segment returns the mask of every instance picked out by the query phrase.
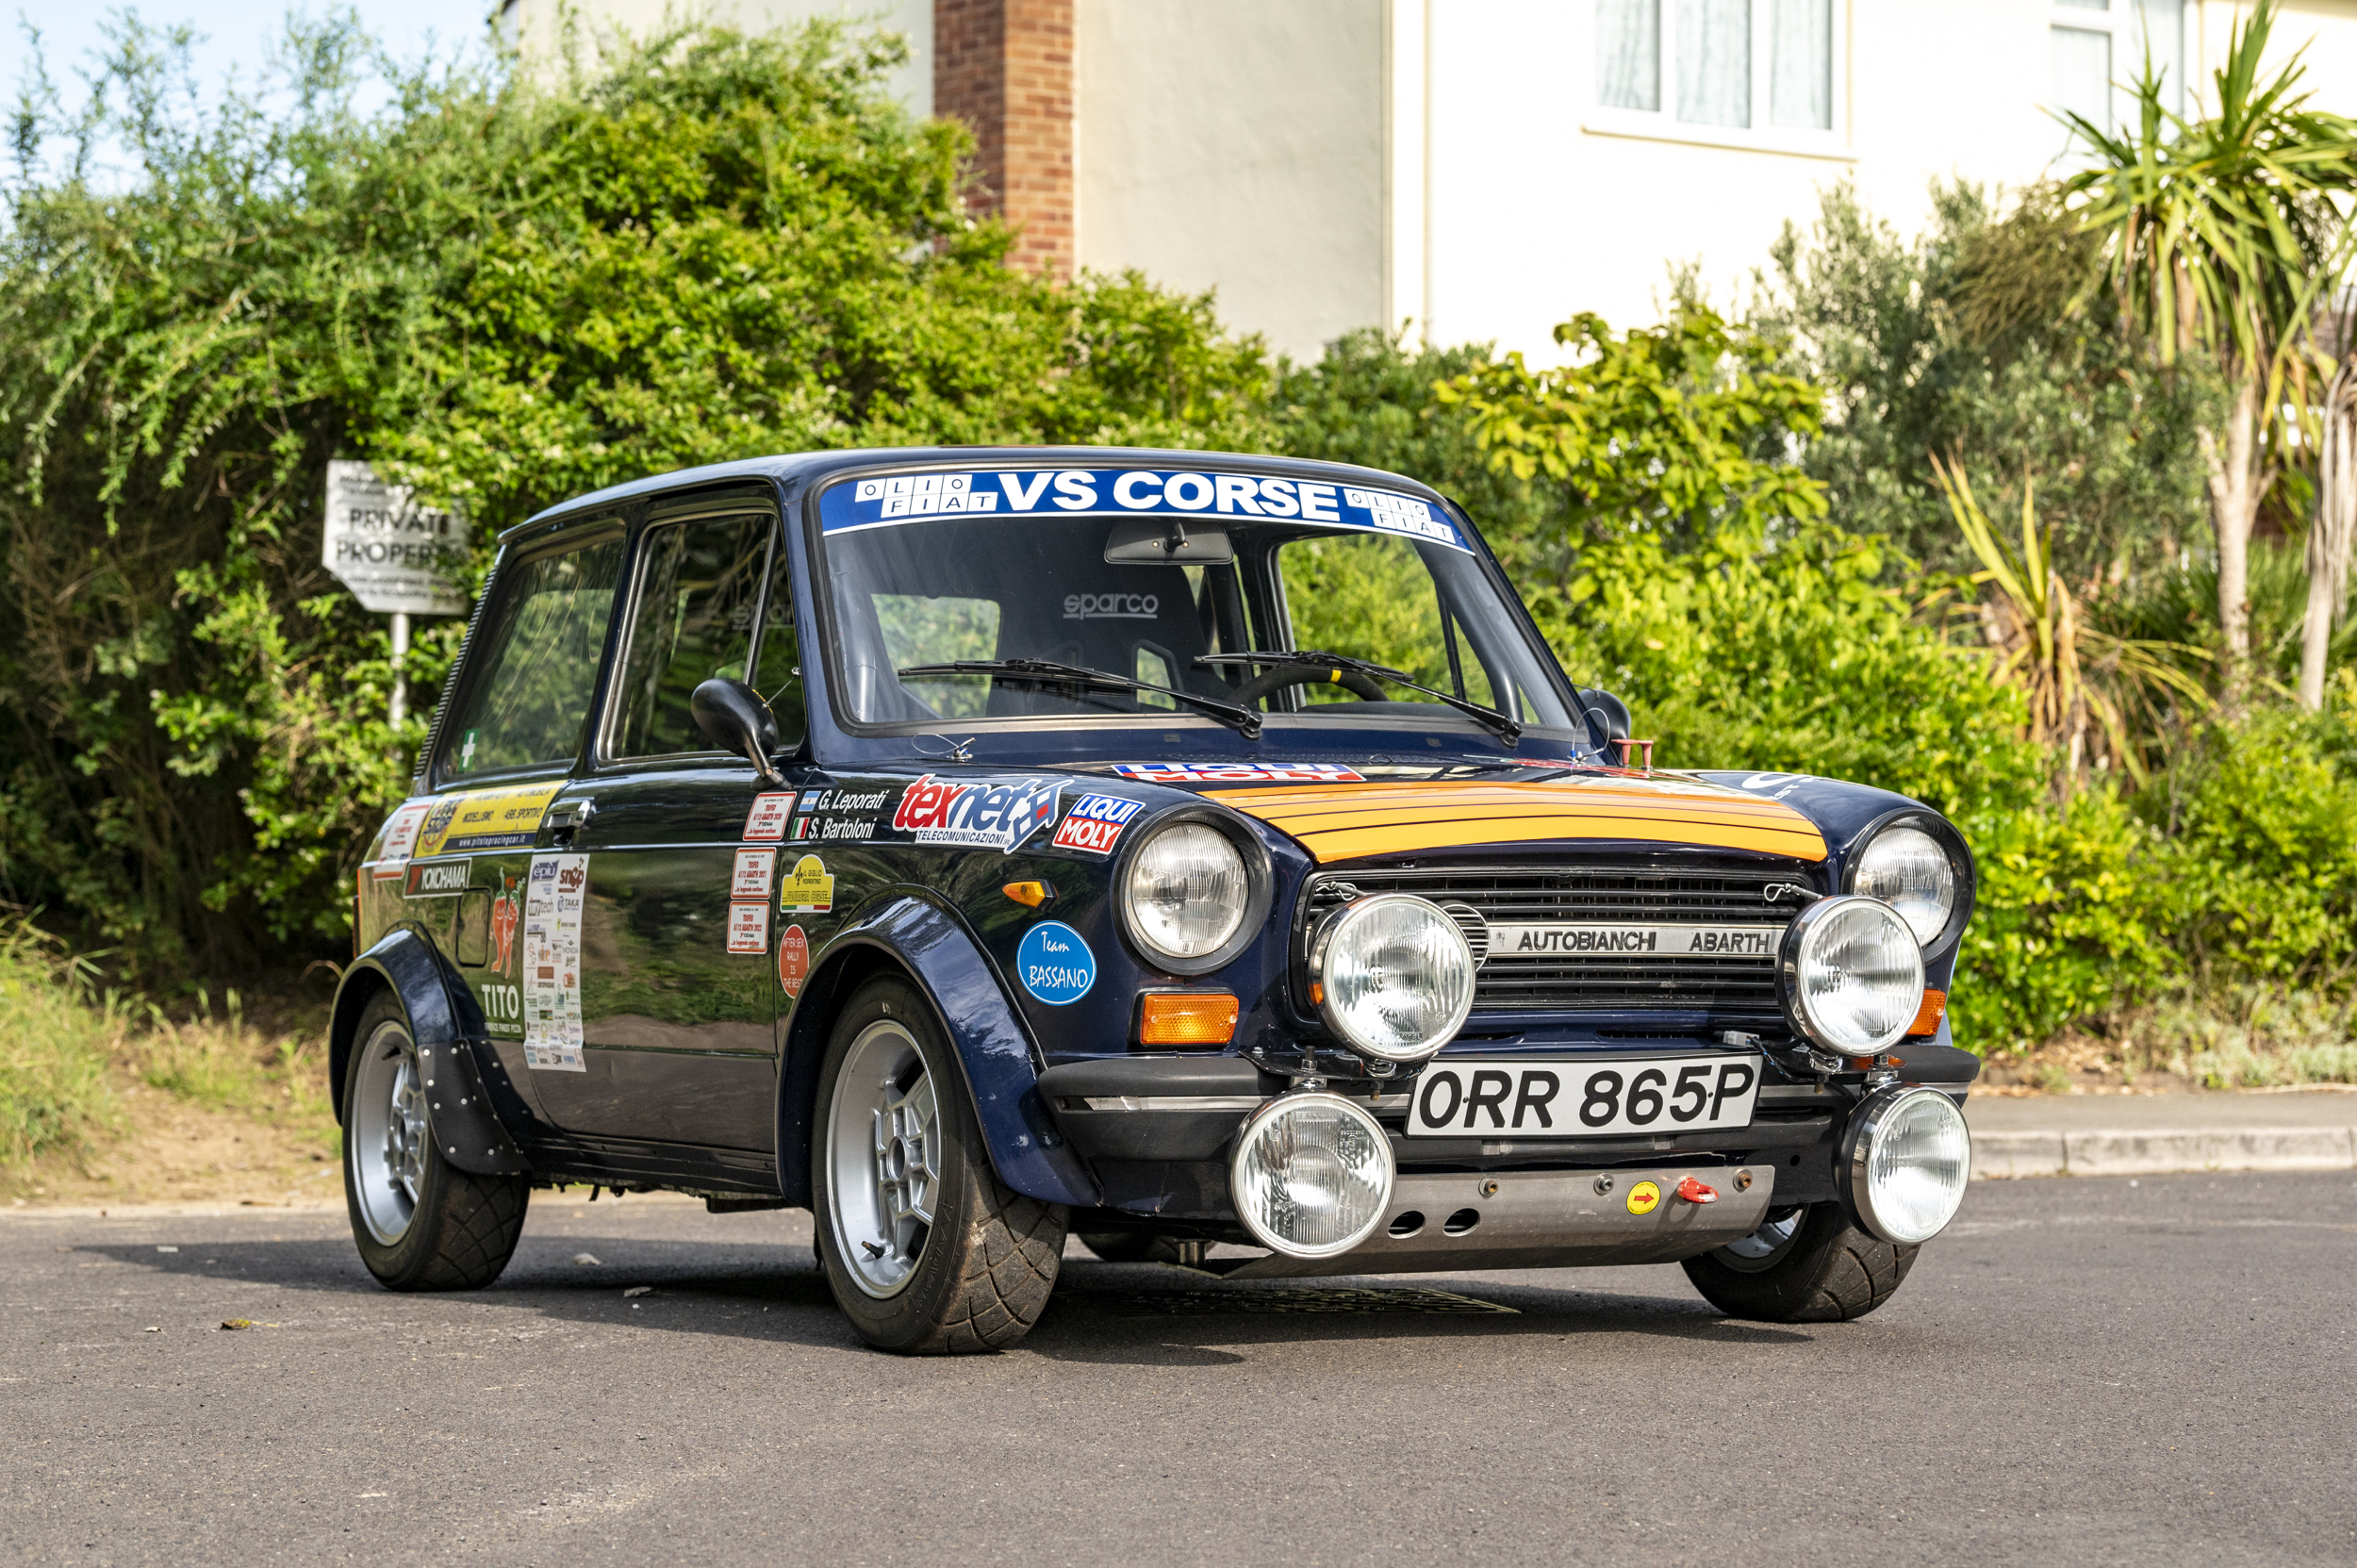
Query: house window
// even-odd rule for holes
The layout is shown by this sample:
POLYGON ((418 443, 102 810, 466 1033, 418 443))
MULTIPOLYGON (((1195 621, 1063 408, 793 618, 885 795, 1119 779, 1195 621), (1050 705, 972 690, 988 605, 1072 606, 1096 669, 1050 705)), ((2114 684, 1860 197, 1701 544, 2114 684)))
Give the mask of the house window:
MULTIPOLYGON (((2132 86, 2148 63, 2163 81, 2162 104, 2172 113, 2185 113, 2185 0, 2052 0, 2050 18, 2050 82, 2047 107, 2055 113, 2073 112, 2108 130, 2134 124, 2137 110, 2132 86)), ((2060 130, 2067 151, 2071 145, 2071 132, 2060 130)))
POLYGON ((1595 129, 1795 150, 1830 150, 1838 143, 1845 0, 1595 0, 1595 129))

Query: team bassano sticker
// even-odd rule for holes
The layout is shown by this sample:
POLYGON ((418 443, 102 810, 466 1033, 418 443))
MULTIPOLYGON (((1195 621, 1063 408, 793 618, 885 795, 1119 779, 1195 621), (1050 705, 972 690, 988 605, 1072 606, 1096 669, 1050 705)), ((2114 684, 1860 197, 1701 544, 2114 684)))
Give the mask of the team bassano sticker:
POLYGON ((1020 981, 1030 994, 1047 1005, 1061 1006, 1079 1001, 1092 989, 1096 973, 1093 953, 1078 931, 1061 922, 1049 921, 1031 927, 1020 941, 1016 956, 1020 981))
POLYGON ((1128 823, 1145 807, 1142 801, 1095 793, 1084 795, 1075 801, 1060 824, 1052 841, 1053 847, 1100 854, 1111 853, 1128 823))
POLYGON ((1343 764, 1291 763, 1143 762, 1113 765, 1114 773, 1145 783, 1227 783, 1248 782, 1343 783, 1363 782, 1363 776, 1343 764))
POLYGON ((997 849, 1008 854, 1054 818, 1061 780, 1032 777, 1007 781, 956 782, 927 773, 904 791, 891 819, 891 828, 920 843, 997 849))

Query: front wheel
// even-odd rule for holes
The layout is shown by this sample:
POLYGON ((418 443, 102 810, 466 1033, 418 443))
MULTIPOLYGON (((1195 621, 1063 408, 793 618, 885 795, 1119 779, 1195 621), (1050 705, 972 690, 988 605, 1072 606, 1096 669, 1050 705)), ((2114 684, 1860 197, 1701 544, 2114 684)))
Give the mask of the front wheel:
POLYGON ((371 1000, 360 1022, 344 1092, 345 1183, 352 1228, 363 1263, 382 1285, 399 1291, 470 1289, 488 1285, 503 1270, 519 1238, 529 1198, 529 1184, 522 1177, 469 1174, 447 1163, 434 1141, 426 1101, 430 1081, 397 999, 386 992, 371 1000))
POLYGON ((1843 1321, 1862 1316, 1887 1302, 1905 1279, 1920 1249, 1881 1241, 1852 1226, 1838 1204, 1827 1203, 1773 1212, 1754 1235, 1682 1263, 1689 1279, 1707 1300, 1731 1316, 1776 1322, 1843 1321))
POLYGON ((904 1353, 971 1353, 1011 1347, 1035 1325, 1058 1277, 1068 1212, 1017 1194, 999 1181, 990 1164, 955 1062, 928 1001, 906 981, 880 978, 860 988, 837 1020, 819 1077, 813 1169, 817 1252, 833 1296, 857 1332, 873 1346, 904 1353))

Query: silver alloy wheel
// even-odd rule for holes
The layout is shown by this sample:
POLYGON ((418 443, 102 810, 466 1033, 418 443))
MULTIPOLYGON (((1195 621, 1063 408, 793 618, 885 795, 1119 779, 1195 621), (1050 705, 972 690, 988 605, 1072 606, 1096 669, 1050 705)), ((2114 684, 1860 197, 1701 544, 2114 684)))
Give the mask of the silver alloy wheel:
POLYGON ((1805 1217, 1806 1210, 1796 1207, 1779 1217, 1772 1214, 1755 1232, 1720 1249, 1718 1256, 1730 1269, 1749 1273, 1763 1271, 1778 1260, 1791 1246, 1805 1217))
POLYGON ((415 1045, 401 1023, 387 1019, 361 1048, 352 1106, 352 1125, 347 1129, 353 1184, 364 1222, 378 1243, 388 1246, 398 1243, 409 1230, 421 1195, 430 1131, 415 1045))
POLYGON ((914 1038, 901 1023, 885 1017, 869 1025, 853 1040, 837 1076, 829 1114, 827 1153, 831 1219, 838 1255, 863 1293, 881 1300, 898 1295, 913 1277, 933 1222, 941 1163, 941 1125, 933 1083, 914 1038))

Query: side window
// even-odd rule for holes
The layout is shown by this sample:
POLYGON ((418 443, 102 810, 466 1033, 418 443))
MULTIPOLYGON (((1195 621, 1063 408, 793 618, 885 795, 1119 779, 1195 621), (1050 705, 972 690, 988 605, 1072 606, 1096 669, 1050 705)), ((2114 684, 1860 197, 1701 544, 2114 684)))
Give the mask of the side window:
POLYGON ((806 732, 801 657, 795 627, 791 568, 785 542, 781 536, 775 547, 770 583, 757 653, 757 669, 750 683, 770 708, 778 723, 781 739, 788 745, 799 745, 806 732))
MULTIPOLYGON (((1489 670, 1471 646, 1465 630, 1442 605, 1431 574, 1406 539, 1379 536, 1321 536, 1290 540, 1277 551, 1277 563, 1293 619, 1294 646, 1344 654, 1395 668, 1422 684, 1485 705, 1497 704, 1489 670)), ((1303 688, 1303 700, 1310 703, 1351 701, 1339 686, 1312 685, 1303 688)), ((1408 690, 1388 690, 1392 700, 1427 701, 1408 690)))
POLYGON ((579 753, 620 573, 622 540, 617 536, 577 550, 536 555, 503 568, 495 586, 499 599, 468 656, 467 690, 445 730, 439 765, 442 776, 461 778, 503 769, 572 761, 579 753))
POLYGON ((753 619, 775 520, 766 515, 737 515, 651 526, 642 536, 638 600, 626 651, 612 744, 617 758, 647 757, 714 750, 693 720, 690 702, 693 690, 705 680, 720 676, 747 681, 752 646, 753 619))

